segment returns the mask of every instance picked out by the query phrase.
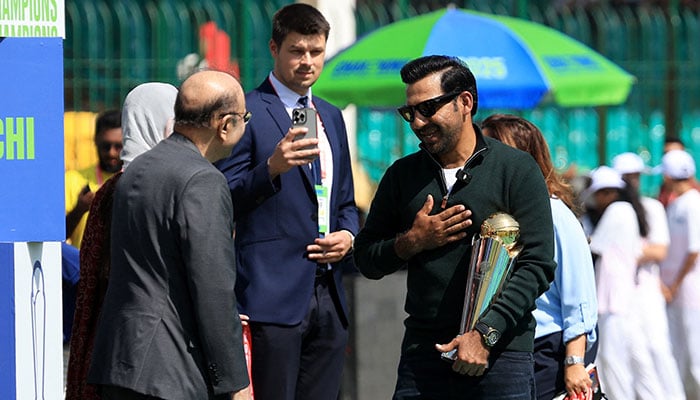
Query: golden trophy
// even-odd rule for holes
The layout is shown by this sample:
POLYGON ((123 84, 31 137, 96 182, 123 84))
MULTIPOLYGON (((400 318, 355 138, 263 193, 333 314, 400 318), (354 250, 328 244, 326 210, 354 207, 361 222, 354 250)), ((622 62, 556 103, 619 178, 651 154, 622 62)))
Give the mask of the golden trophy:
MULTIPOLYGON (((480 234, 474 236, 472 240, 472 251, 470 259, 463 311, 460 326, 460 334, 473 330, 478 319, 499 295, 513 268, 515 260, 521 249, 517 244, 520 232, 518 223, 510 214, 498 212, 493 214, 482 223, 480 234)), ((457 348, 451 351, 443 353, 442 358, 448 360, 456 360, 457 354, 457 348)))

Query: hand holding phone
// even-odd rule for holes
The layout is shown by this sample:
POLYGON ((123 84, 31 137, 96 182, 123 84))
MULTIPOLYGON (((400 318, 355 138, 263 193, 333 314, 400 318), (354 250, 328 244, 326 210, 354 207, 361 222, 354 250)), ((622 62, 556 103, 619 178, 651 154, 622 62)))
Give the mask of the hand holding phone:
POLYGON ((312 108, 298 108, 292 110, 292 124, 289 130, 281 141, 276 145, 273 153, 268 159, 267 163, 270 177, 274 178, 296 166, 307 165, 319 156, 318 144, 312 144, 304 146, 293 143, 303 139, 317 139, 316 110, 312 108), (306 128, 306 132, 303 135, 298 128, 306 128))

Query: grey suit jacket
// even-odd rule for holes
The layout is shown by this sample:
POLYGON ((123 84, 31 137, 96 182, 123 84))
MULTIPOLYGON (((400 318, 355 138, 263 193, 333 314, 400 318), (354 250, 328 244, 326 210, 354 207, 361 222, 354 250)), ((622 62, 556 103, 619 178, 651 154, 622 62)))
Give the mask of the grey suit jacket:
POLYGON ((176 133, 135 159, 125 171, 116 188, 112 219, 112 251, 109 284, 100 318, 88 379, 90 383, 120 386, 145 394, 173 400, 211 399, 216 395, 240 390, 249 384, 242 344, 241 325, 236 308, 232 202, 226 180, 222 174, 200 154, 192 142, 176 133))

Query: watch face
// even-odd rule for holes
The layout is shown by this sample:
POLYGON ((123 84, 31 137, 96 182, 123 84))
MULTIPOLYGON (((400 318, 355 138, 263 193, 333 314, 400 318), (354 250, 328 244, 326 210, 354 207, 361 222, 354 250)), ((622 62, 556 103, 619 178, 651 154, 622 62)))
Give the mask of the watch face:
POLYGON ((490 347, 494 346, 496 344, 500 337, 499 333, 495 330, 493 330, 484 335, 484 340, 486 345, 490 347))

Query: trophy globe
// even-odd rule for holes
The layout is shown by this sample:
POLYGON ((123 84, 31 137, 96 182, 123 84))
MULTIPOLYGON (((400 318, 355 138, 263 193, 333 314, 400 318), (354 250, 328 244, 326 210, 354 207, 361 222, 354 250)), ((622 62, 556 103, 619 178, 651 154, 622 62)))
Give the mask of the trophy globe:
POLYGON ((518 222, 509 214, 502 212, 498 212, 493 214, 482 223, 481 228, 481 236, 483 237, 498 238, 505 246, 510 251, 516 244, 519 238, 520 231, 518 222))

